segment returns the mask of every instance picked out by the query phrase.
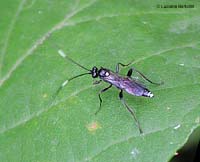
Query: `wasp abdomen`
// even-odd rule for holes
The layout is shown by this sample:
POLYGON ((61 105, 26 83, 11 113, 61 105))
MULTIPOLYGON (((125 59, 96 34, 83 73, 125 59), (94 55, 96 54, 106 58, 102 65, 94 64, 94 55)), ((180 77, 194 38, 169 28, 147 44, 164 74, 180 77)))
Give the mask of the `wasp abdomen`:
POLYGON ((142 96, 147 97, 151 97, 149 98, 154 97, 153 93, 151 92, 147 89, 145 89, 142 96))

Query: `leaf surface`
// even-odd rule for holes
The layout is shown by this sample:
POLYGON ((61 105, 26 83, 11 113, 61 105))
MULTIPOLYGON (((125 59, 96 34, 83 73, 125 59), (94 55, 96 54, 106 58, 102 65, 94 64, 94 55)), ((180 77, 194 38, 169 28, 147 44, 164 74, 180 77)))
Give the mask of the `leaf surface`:
MULTIPOLYGON (((15 2, 11 1, 0 2, 1 14, 0 52, 0 144, 0 161, 106 161, 153 161, 168 161, 174 154, 187 140, 189 136, 200 124, 200 50, 199 33, 200 19, 197 1, 190 1, 194 8, 178 8, 174 9, 158 8, 158 5, 168 4, 168 1, 153 1, 149 2, 143 1, 104 1, 98 0, 72 1, 36 1, 16 0, 15 2), (117 62, 127 63, 132 62, 131 66, 135 67, 155 82, 165 82, 160 86, 155 86, 145 82, 147 86, 156 96, 152 99, 132 96, 125 93, 125 100, 134 109, 145 134, 140 135, 133 119, 118 99, 118 90, 113 88, 102 95, 103 102, 102 109, 97 116, 93 115, 99 107, 98 92, 108 85, 104 83, 97 86, 92 84, 93 80, 90 76, 85 76, 68 83, 53 101, 52 97, 64 80, 86 71, 57 55, 60 49, 82 65, 90 69, 94 66, 107 68, 115 70, 115 66, 117 62)), ((129 68, 123 68, 120 73, 125 75, 129 68)), ((181 1, 184 5, 189 1, 181 1)), ((179 1, 173 1, 176 5, 179 1)))

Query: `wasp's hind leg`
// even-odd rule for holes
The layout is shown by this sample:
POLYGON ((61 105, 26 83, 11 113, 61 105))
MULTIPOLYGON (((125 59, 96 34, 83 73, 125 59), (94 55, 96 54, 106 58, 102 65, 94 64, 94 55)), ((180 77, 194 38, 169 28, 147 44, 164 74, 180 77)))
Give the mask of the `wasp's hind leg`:
POLYGON ((100 103, 100 104, 98 109, 95 113, 96 116, 97 114, 101 109, 102 100, 101 97, 101 93, 105 92, 106 91, 113 86, 112 85, 111 83, 109 86, 101 90, 98 95, 100 103))
POLYGON ((132 63, 125 64, 119 63, 117 63, 116 68, 116 73, 119 73, 120 69, 119 70, 119 65, 123 66, 122 67, 128 66, 132 63))
POLYGON ((128 72, 127 75, 129 77, 131 77, 133 71, 137 72, 138 74, 142 76, 142 78, 151 83, 152 84, 159 85, 163 84, 163 82, 159 83, 154 82, 147 78, 146 76, 136 69, 132 67, 128 72))
POLYGON ((127 104, 123 97, 123 90, 121 90, 119 94, 119 97, 122 103, 131 114, 133 117, 140 132, 142 135, 143 132, 140 125, 139 121, 138 121, 134 112, 127 104))

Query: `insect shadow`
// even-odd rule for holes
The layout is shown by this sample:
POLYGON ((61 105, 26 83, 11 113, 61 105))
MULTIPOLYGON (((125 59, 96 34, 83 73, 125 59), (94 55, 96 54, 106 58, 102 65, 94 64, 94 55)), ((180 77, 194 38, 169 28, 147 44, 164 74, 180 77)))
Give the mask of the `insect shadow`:
POLYGON ((103 89, 98 93, 99 103, 99 107, 97 111, 95 112, 95 116, 101 110, 102 102, 101 94, 109 89, 113 86, 114 86, 120 90, 119 94, 119 98, 125 107, 132 116, 134 119, 138 128, 140 133, 144 133, 140 125, 139 121, 138 121, 133 109, 130 108, 124 99, 123 94, 124 90, 125 91, 130 94, 136 96, 140 96, 152 98, 154 96, 152 92, 148 89, 147 89, 145 85, 142 84, 136 80, 132 78, 131 77, 132 73, 135 72, 139 74, 144 79, 152 84, 159 85, 163 84, 163 82, 159 83, 156 83, 150 80, 143 74, 139 71, 134 68, 130 68, 126 76, 122 76, 119 74, 120 68, 121 65, 123 67, 128 66, 132 63, 127 64, 117 63, 115 72, 109 69, 101 67, 98 69, 95 65, 91 70, 87 68, 76 62, 68 56, 61 50, 57 52, 64 58, 70 61, 88 72, 84 73, 78 75, 68 79, 62 83, 60 87, 57 90, 53 97, 55 99, 58 94, 62 89, 62 88, 66 86, 68 82, 72 81, 74 79, 88 74, 92 75, 93 78, 98 78, 99 76, 99 80, 94 82, 93 84, 98 84, 103 81, 109 83, 109 86, 103 89))

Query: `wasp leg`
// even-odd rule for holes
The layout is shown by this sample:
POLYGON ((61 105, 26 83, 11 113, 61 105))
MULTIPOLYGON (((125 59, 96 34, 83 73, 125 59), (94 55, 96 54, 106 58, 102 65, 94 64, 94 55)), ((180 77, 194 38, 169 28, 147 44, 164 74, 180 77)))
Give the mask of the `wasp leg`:
POLYGON ((101 109, 102 100, 101 97, 101 93, 105 92, 106 91, 113 86, 112 85, 111 83, 109 86, 101 90, 98 95, 100 103, 99 109, 95 112, 95 115, 97 115, 97 114, 101 109))
POLYGON ((125 64, 119 63, 117 63, 116 68, 116 73, 119 73, 120 69, 119 70, 119 65, 123 66, 122 67, 128 66, 132 63, 125 64))
POLYGON ((163 84, 163 82, 159 83, 154 82, 149 79, 143 74, 139 71, 132 67, 128 72, 127 75, 129 77, 131 77, 133 71, 137 72, 138 74, 142 76, 142 78, 151 83, 152 84, 159 85, 163 84))
POLYGON ((131 108, 130 109, 123 97, 123 90, 121 90, 119 94, 119 97, 122 103, 131 114, 133 117, 140 132, 142 135, 143 132, 140 125, 139 121, 138 121, 134 112, 131 108))
POLYGON ((102 80, 97 80, 93 82, 93 85, 100 84, 102 80))

